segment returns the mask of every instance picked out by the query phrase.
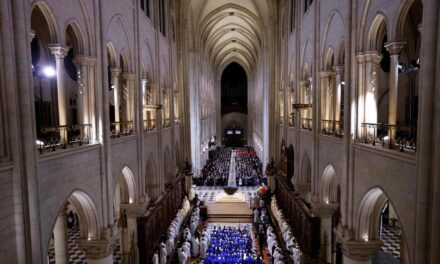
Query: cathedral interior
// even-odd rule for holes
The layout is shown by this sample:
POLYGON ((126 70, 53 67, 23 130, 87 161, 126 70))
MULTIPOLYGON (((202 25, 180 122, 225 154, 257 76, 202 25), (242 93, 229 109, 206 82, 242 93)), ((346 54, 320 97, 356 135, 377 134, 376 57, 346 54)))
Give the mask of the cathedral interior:
POLYGON ((0 263, 91 264, 239 263, 346 264, 440 264, 440 178, 440 119, 440 0, 57 0, 0 0, 0 263))

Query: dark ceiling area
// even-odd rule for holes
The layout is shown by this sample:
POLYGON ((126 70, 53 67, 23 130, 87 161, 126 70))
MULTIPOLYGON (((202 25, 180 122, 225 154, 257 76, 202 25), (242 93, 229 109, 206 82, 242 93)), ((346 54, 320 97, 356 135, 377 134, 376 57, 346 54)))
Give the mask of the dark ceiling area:
POLYGON ((222 74, 221 81, 221 109, 222 115, 232 112, 239 112, 247 114, 247 78, 246 73, 242 67, 237 63, 233 62, 226 67, 222 74))

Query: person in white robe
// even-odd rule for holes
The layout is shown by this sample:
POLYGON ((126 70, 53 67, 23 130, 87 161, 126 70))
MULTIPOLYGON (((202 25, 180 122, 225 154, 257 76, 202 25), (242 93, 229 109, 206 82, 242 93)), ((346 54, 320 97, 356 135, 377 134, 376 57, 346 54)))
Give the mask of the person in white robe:
POLYGON ((156 251, 153 256, 152 260, 152 264, 159 264, 159 258, 158 251, 156 251))
POLYGON ((162 242, 160 245, 160 263, 162 264, 166 264, 167 262, 167 254, 166 245, 162 242))
POLYGON ((186 253, 184 249, 185 248, 180 248, 178 251, 178 258, 179 264, 183 264, 186 263, 187 257, 186 253))
POLYGON ((199 251, 200 245, 199 240, 198 238, 194 236, 192 239, 192 257, 195 258, 199 255, 199 251))
POLYGON ((200 243, 200 256, 201 258, 205 258, 206 257, 206 253, 208 245, 206 241, 203 238, 202 241, 200 243))

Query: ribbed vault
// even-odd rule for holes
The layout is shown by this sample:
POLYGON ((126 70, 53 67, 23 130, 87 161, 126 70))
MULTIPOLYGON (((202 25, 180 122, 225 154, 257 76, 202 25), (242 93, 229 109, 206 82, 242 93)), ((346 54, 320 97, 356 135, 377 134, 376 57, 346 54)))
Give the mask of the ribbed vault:
POLYGON ((241 0, 237 1, 217 0, 189 0, 192 20, 192 24, 197 36, 196 45, 203 50, 204 57, 212 64, 214 71, 218 73, 230 63, 234 62, 238 63, 249 73, 253 71, 265 39, 263 33, 267 27, 270 6, 266 0, 241 0))

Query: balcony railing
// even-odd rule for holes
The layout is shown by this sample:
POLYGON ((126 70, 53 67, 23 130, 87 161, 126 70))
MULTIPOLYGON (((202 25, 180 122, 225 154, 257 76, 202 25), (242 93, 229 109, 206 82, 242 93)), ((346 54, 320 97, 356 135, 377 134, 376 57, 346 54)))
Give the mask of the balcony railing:
POLYGON ((302 118, 301 121, 302 124, 301 125, 302 129, 306 130, 310 130, 311 132, 312 128, 312 124, 313 120, 310 118, 302 118))
POLYGON ((133 121, 122 121, 118 122, 112 122, 111 125, 111 137, 114 138, 131 135, 133 134, 133 121))
POLYGON ((416 151, 416 141, 417 137, 416 132, 416 127, 412 126, 391 125, 387 124, 377 123, 362 123, 363 133, 363 142, 367 144, 371 144, 375 146, 387 147, 387 148, 400 150, 401 151, 416 151), (390 140, 389 137, 390 134, 395 136, 390 140))
POLYGON ((75 125, 69 125, 49 127, 45 127, 40 130, 41 134, 37 140, 38 149, 41 154, 48 151, 55 151, 58 149, 65 149, 69 146, 81 146, 84 144, 89 144, 91 136, 91 124, 77 124, 75 125))
POLYGON ((156 128, 156 120, 154 119, 149 119, 151 120, 146 120, 142 121, 144 122, 144 131, 146 132, 150 131, 154 131, 156 128))
POLYGON ((163 119, 162 122, 163 127, 169 127, 170 125, 170 119, 163 119))
POLYGON ((343 121, 329 120, 322 120, 322 133, 328 135, 333 135, 337 137, 343 137, 343 121))

